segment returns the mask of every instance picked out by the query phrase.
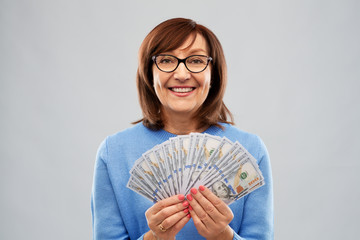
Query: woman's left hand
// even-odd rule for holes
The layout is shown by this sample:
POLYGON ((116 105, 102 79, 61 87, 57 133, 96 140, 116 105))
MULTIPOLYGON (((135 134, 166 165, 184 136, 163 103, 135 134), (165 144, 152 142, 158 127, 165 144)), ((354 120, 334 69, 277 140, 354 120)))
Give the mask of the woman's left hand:
POLYGON ((194 224, 197 229, 199 234, 209 240, 221 239, 222 240, 229 239, 233 239, 233 231, 229 225, 233 218, 233 214, 230 208, 219 198, 215 195, 207 188, 201 185, 198 190, 194 188, 191 189, 191 194, 187 195, 188 202, 190 203, 189 209, 194 222, 194 224))

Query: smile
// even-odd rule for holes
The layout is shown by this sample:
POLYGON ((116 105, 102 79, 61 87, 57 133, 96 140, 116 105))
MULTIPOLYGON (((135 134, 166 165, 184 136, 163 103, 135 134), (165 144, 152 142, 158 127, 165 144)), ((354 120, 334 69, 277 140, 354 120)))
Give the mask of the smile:
POLYGON ((195 88, 191 87, 181 88, 175 87, 173 88, 169 88, 171 91, 181 93, 185 93, 193 91, 195 88))

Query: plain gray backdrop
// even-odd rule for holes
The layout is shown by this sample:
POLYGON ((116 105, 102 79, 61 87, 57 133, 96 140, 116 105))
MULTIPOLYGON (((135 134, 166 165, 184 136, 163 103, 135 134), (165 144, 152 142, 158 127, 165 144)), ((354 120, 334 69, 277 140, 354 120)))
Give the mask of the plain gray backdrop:
POLYGON ((360 191, 359 185, 360 159, 357 155, 360 144, 360 93, 360 3, 355 0, 313 0, 291 1, 287 0, 267 1, 157 1, 73 0, 69 1, 27 0, 0 0, 0 135, 0 182, 1 186, 0 209, 0 239, 91 239, 90 201, 94 163, 97 147, 106 136, 131 126, 131 122, 141 117, 137 96, 135 80, 138 48, 150 30, 165 19, 176 17, 191 18, 211 29, 218 37, 223 45, 228 65, 229 79, 225 102, 234 114, 237 127, 259 135, 267 145, 271 157, 274 183, 275 221, 275 239, 285 240, 310 239, 355 239, 358 234, 360 191))

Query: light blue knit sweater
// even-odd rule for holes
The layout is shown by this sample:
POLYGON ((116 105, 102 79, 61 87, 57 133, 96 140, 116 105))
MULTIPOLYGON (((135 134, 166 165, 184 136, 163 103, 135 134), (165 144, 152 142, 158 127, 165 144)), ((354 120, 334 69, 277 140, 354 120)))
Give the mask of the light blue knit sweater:
MULTIPOLYGON (((99 147, 95 165, 91 204, 93 227, 93 235, 95 240, 124 239, 142 239, 144 234, 149 230, 145 216, 145 211, 154 204, 144 197, 134 192, 126 187, 129 177, 129 171, 137 159, 146 151, 176 135, 170 133, 163 130, 152 131, 140 123, 132 127, 106 138, 99 147)), ((273 239, 273 201, 271 168, 268 154, 265 146, 259 137, 240 130, 228 124, 222 124, 224 130, 214 126, 207 129, 204 133, 220 136, 225 136, 233 142, 238 141, 256 158, 265 179, 265 185, 230 205, 235 217, 230 224, 234 232, 234 239, 248 239, 264 240, 273 239)), ((176 240, 187 239, 204 239, 197 231, 191 219, 176 236, 176 240)))

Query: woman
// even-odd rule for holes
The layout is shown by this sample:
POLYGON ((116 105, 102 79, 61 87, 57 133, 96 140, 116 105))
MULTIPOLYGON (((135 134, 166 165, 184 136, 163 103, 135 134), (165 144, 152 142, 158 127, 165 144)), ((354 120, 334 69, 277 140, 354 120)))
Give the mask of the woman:
POLYGON ((165 21, 153 29, 145 38, 140 48, 137 76, 137 85, 143 118, 130 128, 106 138, 99 148, 96 161, 92 197, 92 207, 94 239, 176 239, 223 239, 273 239, 272 180, 268 154, 262 141, 256 136, 242 131, 232 126, 228 118, 232 119, 231 113, 222 101, 227 80, 225 58, 219 41, 209 29, 189 19, 176 18, 165 21), (264 176, 266 185, 228 206, 203 185, 197 189, 193 188, 188 196, 176 195, 160 201, 154 204, 145 198, 126 188, 130 170, 137 159, 146 151, 176 135, 188 134, 192 132, 200 132, 228 138, 233 141, 238 141, 255 157, 264 176))

